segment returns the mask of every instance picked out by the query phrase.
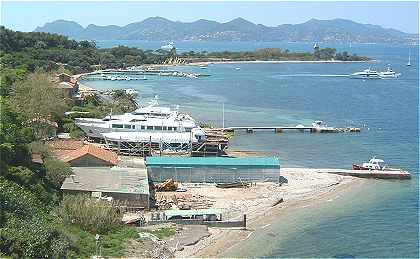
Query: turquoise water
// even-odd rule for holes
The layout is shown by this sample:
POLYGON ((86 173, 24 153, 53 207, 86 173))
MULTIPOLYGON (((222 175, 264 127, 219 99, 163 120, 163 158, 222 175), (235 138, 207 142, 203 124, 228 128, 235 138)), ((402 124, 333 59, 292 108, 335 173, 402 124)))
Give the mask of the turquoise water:
MULTIPOLYGON (((315 134, 258 132, 254 134, 237 133, 231 143, 231 148, 262 151, 279 156, 282 166, 323 167, 350 167, 352 163, 364 161, 375 155, 384 159, 390 164, 405 168, 415 175, 412 181, 371 181, 356 191, 319 206, 296 211, 268 228, 273 234, 267 235, 267 231, 261 231, 261 236, 254 235, 241 248, 228 251, 229 256, 308 257, 338 257, 345 255, 360 257, 418 257, 418 190, 418 141, 419 112, 418 105, 418 46, 411 48, 412 67, 405 66, 408 58, 408 45, 356 45, 350 49, 345 45, 332 46, 378 59, 373 66, 382 71, 388 63, 403 76, 396 80, 362 80, 350 79, 346 75, 367 68, 368 64, 358 63, 327 64, 213 64, 204 70, 197 67, 181 67, 180 70, 207 73, 212 76, 198 79, 151 77, 146 81, 89 81, 85 83, 99 89, 120 88, 134 88, 139 90, 141 98, 146 100, 158 94, 162 104, 173 105, 179 104, 181 110, 189 112, 199 120, 206 121, 218 126, 222 125, 222 104, 225 104, 225 126, 252 125, 286 125, 309 124, 315 120, 323 120, 333 126, 354 126, 363 128, 361 134, 315 134)), ((299 51, 310 50, 312 44, 268 43, 202 43, 186 42, 177 44, 181 50, 223 50, 223 47, 235 50, 255 49, 261 47, 284 47, 299 51)), ((144 46, 139 43, 131 42, 135 46, 144 46)))

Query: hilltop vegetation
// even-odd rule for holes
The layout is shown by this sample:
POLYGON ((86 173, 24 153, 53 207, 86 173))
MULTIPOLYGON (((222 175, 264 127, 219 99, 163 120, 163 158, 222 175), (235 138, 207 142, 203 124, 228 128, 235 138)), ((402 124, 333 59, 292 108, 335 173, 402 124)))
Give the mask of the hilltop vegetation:
POLYGON ((141 21, 122 26, 110 25, 106 26, 90 25, 85 28, 73 21, 59 20, 48 23, 41 27, 37 27, 35 31, 62 34, 77 39, 102 40, 137 40, 160 41, 170 40, 175 41, 189 40, 208 41, 255 41, 316 42, 336 42, 345 43, 352 42, 375 43, 405 43, 409 41, 415 41, 418 36, 391 29, 384 28, 376 25, 358 23, 353 21, 344 19, 322 20, 312 19, 300 24, 284 24, 272 27, 253 23, 242 18, 237 18, 228 22, 222 23, 214 21, 201 19, 193 22, 185 22, 173 21, 160 17, 151 17, 141 21))
POLYGON ((331 48, 315 49, 313 53, 305 52, 290 52, 288 49, 284 50, 277 48, 266 48, 262 49, 259 49, 255 51, 245 51, 233 52, 229 51, 206 53, 208 52, 196 52, 192 51, 178 55, 188 62, 224 61, 256 61, 260 60, 267 61, 281 61, 288 60, 311 61, 329 60, 350 61, 366 61, 370 58, 362 56, 352 55, 347 52, 337 53, 335 48, 331 48))

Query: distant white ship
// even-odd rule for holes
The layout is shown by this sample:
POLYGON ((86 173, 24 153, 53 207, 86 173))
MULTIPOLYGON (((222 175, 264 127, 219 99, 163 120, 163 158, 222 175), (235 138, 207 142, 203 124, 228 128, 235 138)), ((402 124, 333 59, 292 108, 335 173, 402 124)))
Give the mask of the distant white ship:
POLYGON ((351 78, 360 79, 385 79, 398 78, 401 74, 402 73, 398 73, 392 70, 388 64, 387 70, 379 72, 370 68, 366 69, 361 72, 357 72, 350 75, 351 78))
POLYGON ((360 79, 381 79, 380 73, 375 70, 369 68, 367 69, 366 69, 361 72, 357 72, 350 75, 351 78, 360 79))
POLYGON ((164 45, 163 45, 160 47, 161 49, 169 51, 173 49, 174 47, 174 42, 169 42, 168 44, 164 45))

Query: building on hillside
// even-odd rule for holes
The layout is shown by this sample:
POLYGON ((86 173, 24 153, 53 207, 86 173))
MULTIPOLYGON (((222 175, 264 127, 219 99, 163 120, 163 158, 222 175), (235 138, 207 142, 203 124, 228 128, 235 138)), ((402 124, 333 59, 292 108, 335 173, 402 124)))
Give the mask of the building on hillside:
POLYGON ((61 161, 69 163, 73 167, 109 167, 117 165, 119 161, 117 154, 111 151, 106 150, 92 144, 88 144, 81 147, 77 149, 72 150, 62 151, 57 155, 57 159, 61 160, 61 161))
POLYGON ((112 197, 112 200, 117 202, 118 206, 129 207, 133 207, 137 209, 149 208, 150 200, 150 194, 147 173, 146 169, 136 168, 126 168, 114 167, 110 168, 106 167, 74 167, 72 175, 66 178, 61 187, 65 195, 83 193, 88 193, 92 196, 98 198, 107 198, 112 197))
POLYGON ((278 158, 274 157, 251 157, 237 158, 215 157, 146 157, 146 166, 150 180, 160 182, 170 179, 181 182, 194 183, 221 183, 244 182, 260 182, 264 181, 275 182, 279 182, 280 174, 280 163, 278 158))
POLYGON ((55 79, 59 82, 71 82, 72 80, 72 76, 66 73, 59 73, 61 74, 57 74, 56 77, 58 79, 55 79))
POLYGON ((76 95, 78 91, 78 84, 76 83, 65 82, 61 82, 59 83, 58 83, 57 87, 63 91, 65 97, 73 99, 76 95))

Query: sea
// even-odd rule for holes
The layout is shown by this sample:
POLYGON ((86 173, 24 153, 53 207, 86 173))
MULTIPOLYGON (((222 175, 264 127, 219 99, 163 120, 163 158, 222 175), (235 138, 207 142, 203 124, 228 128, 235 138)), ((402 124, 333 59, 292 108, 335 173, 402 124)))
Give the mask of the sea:
MULTIPOLYGON (((210 64, 206 69, 188 66, 174 68, 181 71, 207 74, 211 76, 195 79, 151 76, 145 81, 84 81, 87 85, 100 89, 119 89, 132 88, 139 91, 139 101, 144 104, 158 94, 160 104, 174 107, 178 104, 180 110, 189 113, 198 120, 217 126, 283 126, 309 125, 317 119, 337 127, 360 127, 362 132, 352 134, 317 134, 258 132, 253 133, 237 132, 230 143, 230 149, 259 151, 265 154, 278 156, 282 167, 348 168, 354 163, 362 163, 374 156, 384 159, 388 164, 408 170, 414 177, 410 180, 367 180, 365 184, 318 205, 287 211, 272 224, 253 233, 247 240, 225 252, 222 256, 235 257, 280 257, 379 258, 419 258, 419 45, 371 44, 335 44, 321 43, 321 47, 332 47, 338 50, 371 57, 376 62, 364 63, 266 63, 210 64), (352 79, 347 75, 369 68, 385 71, 388 65, 402 75, 397 79, 368 80, 352 79), (407 66, 409 51, 411 55, 411 66, 407 66)), ((178 52, 191 51, 240 51, 271 47, 301 52, 312 51, 313 43, 263 42, 202 42, 186 41, 175 43, 178 52)), ((137 41, 98 41, 97 46, 105 48, 121 45, 146 49, 158 49, 162 43, 137 41)))

